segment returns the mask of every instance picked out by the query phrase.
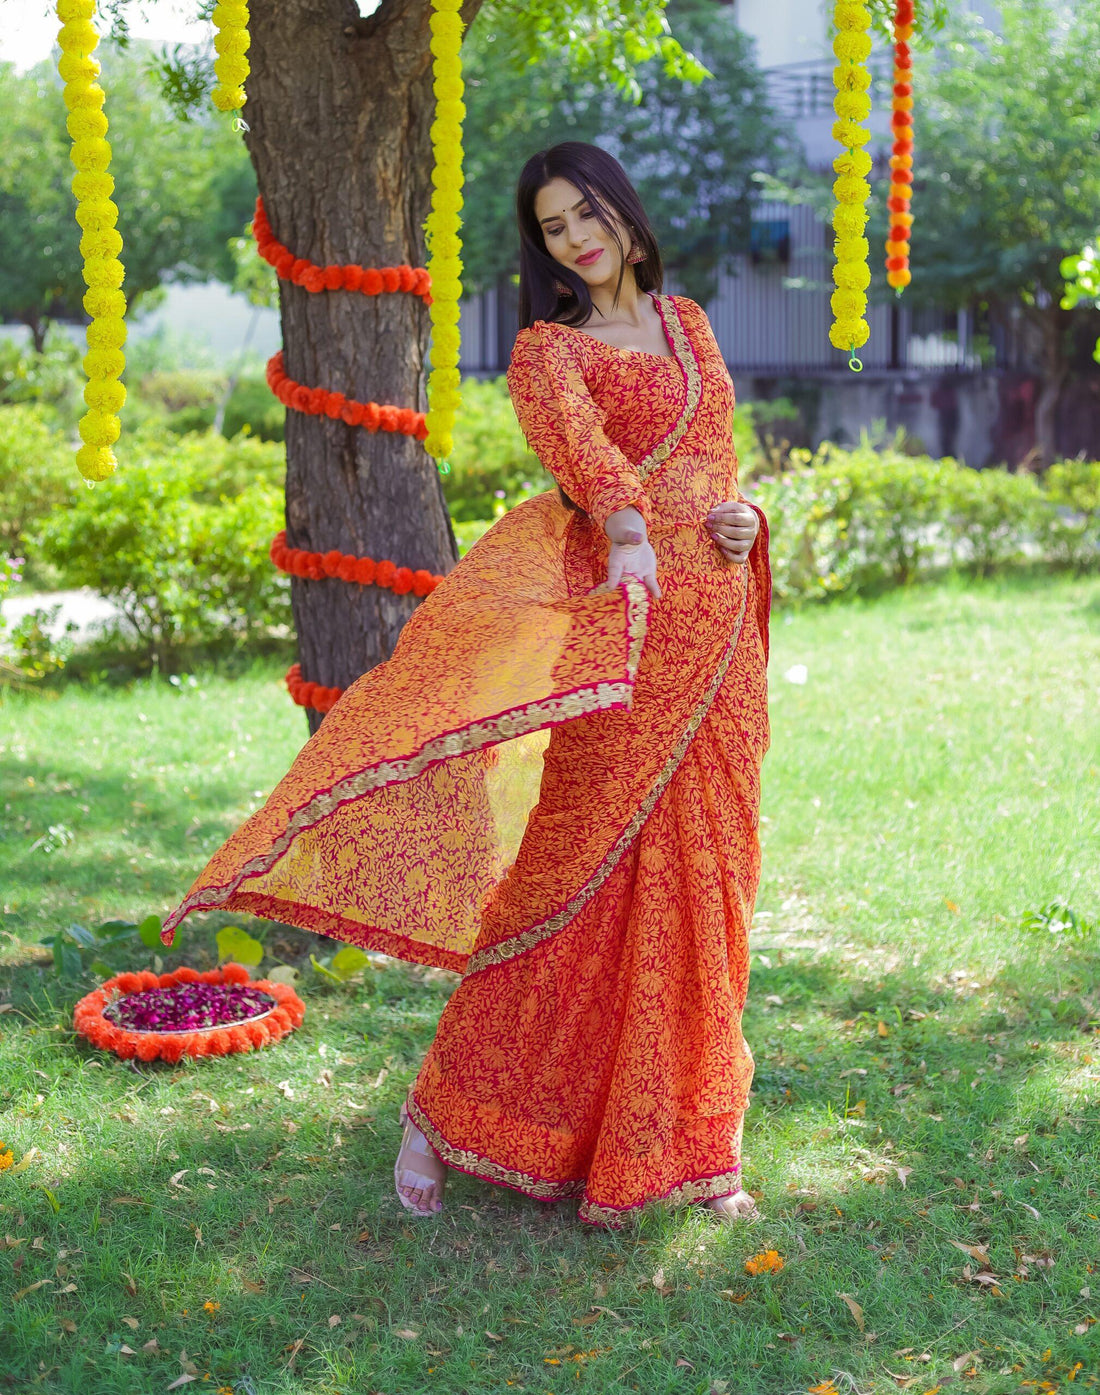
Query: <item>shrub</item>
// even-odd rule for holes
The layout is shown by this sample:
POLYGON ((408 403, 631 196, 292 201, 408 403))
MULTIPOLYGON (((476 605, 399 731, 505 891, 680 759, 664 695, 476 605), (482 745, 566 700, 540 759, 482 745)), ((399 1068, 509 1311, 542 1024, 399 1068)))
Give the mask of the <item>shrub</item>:
POLYGON ((117 602, 154 666, 170 673, 183 646, 231 640, 239 646, 289 619, 288 580, 272 566, 269 555, 270 540, 283 522, 282 492, 258 470, 245 480, 250 459, 276 448, 258 443, 227 443, 212 435, 132 461, 92 491, 80 491, 72 507, 55 514, 42 525, 32 542, 72 585, 87 585, 117 602))
POLYGON ((1033 474, 1013 474, 1002 468, 975 470, 956 467, 950 471, 944 487, 944 502, 956 560, 969 564, 981 576, 1024 558, 1028 542, 1042 531, 1042 521, 1051 508, 1033 474))
POLYGON ((985 575, 1032 555, 1051 561, 1097 566, 1100 556, 1095 534, 1100 516, 1100 466, 1074 461, 1051 467, 1042 483, 1030 474, 1016 474, 1001 468, 976 471, 949 458, 939 460, 902 453, 898 443, 876 450, 866 438, 852 451, 825 442, 814 452, 796 449, 790 453, 791 468, 780 476, 760 476, 751 486, 753 496, 769 517, 774 591, 777 600, 820 599, 839 592, 870 593, 906 584, 935 567, 952 565, 985 575))
POLYGON ((1100 553, 1100 461, 1069 460, 1052 464, 1042 476, 1042 487, 1051 507, 1045 518, 1041 541, 1043 552, 1053 560, 1080 570, 1090 566, 1095 567, 1100 553))
POLYGON ((227 403, 221 430, 223 435, 232 440, 243 431, 260 440, 268 442, 282 442, 285 437, 285 423, 286 409, 270 390, 263 375, 242 375, 237 381, 227 403))
POLYGON ((499 516, 526 497, 556 487, 553 480, 529 448, 517 422, 504 377, 482 381, 471 377, 461 381, 462 403, 456 417, 450 473, 441 476, 443 491, 453 520, 460 523, 499 516))
POLYGON ((24 553, 26 533, 53 512, 70 504, 77 495, 80 480, 75 463, 75 453, 54 426, 51 411, 41 403, 0 406, 0 551, 24 553))

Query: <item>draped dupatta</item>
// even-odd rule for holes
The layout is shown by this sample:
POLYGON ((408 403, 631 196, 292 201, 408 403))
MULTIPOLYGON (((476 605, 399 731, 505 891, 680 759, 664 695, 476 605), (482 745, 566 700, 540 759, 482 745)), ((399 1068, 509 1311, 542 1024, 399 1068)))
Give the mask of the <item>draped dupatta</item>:
MULTIPOLYGON (((619 355, 576 330, 540 321, 518 336, 507 377, 529 445, 585 513, 569 512, 552 491, 527 500, 496 522, 413 613, 390 658, 349 686, 262 806, 220 846, 163 926, 166 944, 187 914, 210 910, 246 911, 420 963, 471 975, 510 960, 566 926, 609 876, 675 771, 733 663, 751 591, 765 646, 770 595, 766 518, 747 567, 726 563, 702 523, 710 503, 736 496, 736 461, 731 442, 732 386, 701 309, 684 297, 657 296, 673 357, 619 355), (643 511, 657 555, 663 597, 655 601, 633 575, 609 592, 594 591, 606 575, 605 517, 629 502, 643 511), (521 852, 525 876, 511 875, 521 852)), ((766 704, 752 691, 751 756, 757 762, 767 745, 766 704)))

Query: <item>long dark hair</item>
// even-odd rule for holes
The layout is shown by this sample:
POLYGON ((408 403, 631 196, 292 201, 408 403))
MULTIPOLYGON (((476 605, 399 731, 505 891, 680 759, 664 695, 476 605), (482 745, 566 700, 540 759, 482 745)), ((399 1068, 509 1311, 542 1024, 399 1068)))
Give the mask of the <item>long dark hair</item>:
MULTIPOLYGON (((634 242, 646 253, 644 260, 632 265, 639 290, 660 292, 663 284, 663 268, 658 244, 640 199, 621 164, 614 157, 596 145, 579 141, 565 141, 531 156, 520 173, 516 193, 516 209, 520 243, 519 270, 519 327, 530 327, 537 319, 552 320, 574 326, 586 323, 593 314, 593 305, 586 282, 575 272, 559 263, 547 250, 544 235, 535 213, 535 200, 539 190, 557 176, 575 185, 584 195, 603 229, 618 241, 624 260, 630 244, 624 247, 612 221, 612 209, 632 232, 634 242), (554 285, 555 279, 571 287, 571 296, 560 295, 554 285)), ((579 513, 584 511, 558 486, 563 505, 579 513)), ((613 304, 617 304, 625 272, 625 264, 621 264, 613 304)))

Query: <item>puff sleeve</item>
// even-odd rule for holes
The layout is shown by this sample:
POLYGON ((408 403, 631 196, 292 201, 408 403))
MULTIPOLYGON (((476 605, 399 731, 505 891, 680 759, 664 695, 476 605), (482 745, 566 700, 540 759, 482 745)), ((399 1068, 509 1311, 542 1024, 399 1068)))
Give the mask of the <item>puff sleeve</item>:
POLYGON ((568 496, 580 505, 601 529, 610 515, 627 505, 636 507, 650 526, 652 521, 650 500, 634 467, 621 450, 610 441, 604 431, 605 413, 594 400, 585 382, 577 347, 543 328, 543 321, 520 331, 516 339, 506 377, 517 418, 529 445, 568 496))

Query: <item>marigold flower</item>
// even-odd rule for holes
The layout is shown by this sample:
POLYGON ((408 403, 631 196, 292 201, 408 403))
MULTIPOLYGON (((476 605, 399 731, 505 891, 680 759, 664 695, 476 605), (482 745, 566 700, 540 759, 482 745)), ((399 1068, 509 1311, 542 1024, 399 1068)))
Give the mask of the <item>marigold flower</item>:
POLYGON ((784 1266, 784 1259, 774 1250, 767 1250, 756 1255, 745 1261, 744 1268, 749 1274, 754 1275, 763 1272, 779 1272, 784 1266))
POLYGON ((0 1140, 0 1171, 6 1170, 12 1166, 14 1162, 14 1155, 11 1149, 0 1140))

